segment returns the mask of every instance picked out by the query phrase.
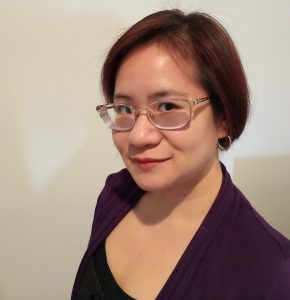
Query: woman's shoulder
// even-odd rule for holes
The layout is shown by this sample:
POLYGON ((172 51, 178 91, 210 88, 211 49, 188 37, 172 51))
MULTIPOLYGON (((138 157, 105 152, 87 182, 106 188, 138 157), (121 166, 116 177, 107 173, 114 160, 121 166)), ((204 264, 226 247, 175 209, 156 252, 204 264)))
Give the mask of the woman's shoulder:
POLYGON ((263 247, 264 252, 271 249, 275 249, 275 252, 282 257, 286 258, 290 258, 290 240, 286 238, 283 234, 270 225, 268 221, 263 217, 261 215, 252 205, 241 192, 237 189, 239 194, 240 202, 239 212, 236 221, 238 226, 243 234, 247 236, 252 241, 253 245, 256 245, 259 249, 263 247))
POLYGON ((105 224, 114 220, 119 219, 131 209, 138 201, 144 192, 138 187, 130 174, 127 169, 123 169, 115 173, 110 174, 107 178, 104 186, 98 198, 95 210, 93 224, 93 232, 96 226, 103 226, 103 222, 106 220, 105 224))
POLYGON ((254 277, 259 276, 260 283, 267 285, 268 295, 267 299, 289 299, 290 291, 290 240, 270 225, 256 210, 249 202, 241 192, 239 192, 240 203, 238 211, 233 224, 232 233, 234 236, 234 242, 243 250, 238 252, 240 255, 239 259, 245 262, 245 266, 249 261, 249 266, 254 277))
POLYGON ((105 183, 105 187, 108 185, 117 185, 126 184, 132 180, 132 177, 129 172, 126 168, 124 168, 116 172, 109 174, 106 179, 105 183))
MULTIPOLYGON (((242 255, 251 254, 252 258, 255 254, 260 258, 264 257, 276 259, 290 258, 290 241, 274 228, 260 215, 240 189, 232 182, 229 174, 224 170, 224 178, 225 183, 224 192, 221 197, 220 206, 228 211, 224 215, 221 233, 227 236, 227 242, 231 242, 235 245, 240 245, 242 249, 248 250, 240 254, 242 255)), ((267 201, 272 201, 271 199, 267 199, 267 201)))
POLYGON ((114 201, 121 202, 125 201, 126 202, 137 194, 141 192, 141 189, 137 185, 128 170, 125 168, 117 172, 111 174, 106 178, 105 185, 99 197, 98 202, 104 200, 106 203, 114 201))
POLYGON ((290 241, 279 232, 272 227, 254 208, 239 189, 233 186, 234 192, 230 194, 231 198, 224 199, 230 203, 228 211, 214 237, 215 246, 214 249, 214 255, 211 261, 211 267, 216 271, 215 274, 220 274, 217 281, 219 286, 228 281, 228 285, 236 288, 240 293, 244 293, 244 299, 279 299, 283 300, 289 299, 290 291, 290 241))

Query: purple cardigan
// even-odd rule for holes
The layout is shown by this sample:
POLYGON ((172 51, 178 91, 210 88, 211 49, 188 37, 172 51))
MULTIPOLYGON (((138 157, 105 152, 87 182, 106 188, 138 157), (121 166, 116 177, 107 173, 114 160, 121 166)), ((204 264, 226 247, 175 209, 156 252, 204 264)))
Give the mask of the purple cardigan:
MULTIPOLYGON (((221 187, 216 199, 203 222, 191 241, 165 284, 156 298, 158 300, 168 299, 173 300, 189 299, 194 300, 290 300, 290 241, 275 230, 257 213, 244 196, 232 182, 230 176, 222 164, 223 178, 221 187)), ((97 202, 89 244, 80 265, 75 281, 71 300, 76 299, 79 284, 89 258, 95 250, 139 200, 144 192, 136 184, 127 170, 123 169, 119 172, 109 176, 97 202)))

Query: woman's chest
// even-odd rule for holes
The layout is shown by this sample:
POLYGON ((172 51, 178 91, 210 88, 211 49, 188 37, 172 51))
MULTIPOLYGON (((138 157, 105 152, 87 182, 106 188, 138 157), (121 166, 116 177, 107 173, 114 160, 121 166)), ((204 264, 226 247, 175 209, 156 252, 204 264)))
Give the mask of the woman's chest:
POLYGON ((117 282, 122 289, 131 296, 138 299, 155 299, 163 287, 174 270, 177 264, 182 257, 185 250, 192 239, 197 229, 193 226, 175 228, 167 224, 157 225, 153 225, 143 224, 129 215, 113 230, 106 241, 106 251, 108 263, 112 273, 117 282))

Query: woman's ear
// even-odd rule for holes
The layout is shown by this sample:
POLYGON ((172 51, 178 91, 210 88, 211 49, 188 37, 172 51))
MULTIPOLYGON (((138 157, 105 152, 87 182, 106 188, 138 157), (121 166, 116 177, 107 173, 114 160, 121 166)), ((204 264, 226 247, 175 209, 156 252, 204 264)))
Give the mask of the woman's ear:
POLYGON ((219 119, 217 123, 218 129, 218 139, 220 139, 226 137, 228 133, 228 130, 226 121, 224 117, 223 117, 219 118, 219 119))

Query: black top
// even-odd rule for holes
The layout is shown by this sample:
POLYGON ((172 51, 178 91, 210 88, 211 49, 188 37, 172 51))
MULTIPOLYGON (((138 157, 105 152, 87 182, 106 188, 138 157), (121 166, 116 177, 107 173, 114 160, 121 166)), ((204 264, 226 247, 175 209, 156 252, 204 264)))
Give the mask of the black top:
POLYGON ((135 300, 124 292, 117 283, 112 274, 107 262, 105 247, 105 242, 103 242, 96 250, 90 260, 86 268, 85 275, 84 273, 79 291, 77 300, 135 300))

